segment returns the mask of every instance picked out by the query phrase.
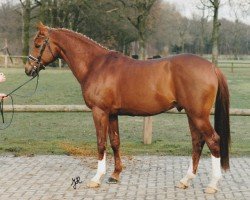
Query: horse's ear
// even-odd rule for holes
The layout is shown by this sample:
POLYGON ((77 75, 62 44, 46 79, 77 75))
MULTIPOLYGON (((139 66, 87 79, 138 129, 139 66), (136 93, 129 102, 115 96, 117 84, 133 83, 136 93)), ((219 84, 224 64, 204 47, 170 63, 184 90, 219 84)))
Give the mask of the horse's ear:
POLYGON ((40 33, 44 35, 48 32, 48 30, 46 26, 40 21, 37 25, 37 28, 40 33))

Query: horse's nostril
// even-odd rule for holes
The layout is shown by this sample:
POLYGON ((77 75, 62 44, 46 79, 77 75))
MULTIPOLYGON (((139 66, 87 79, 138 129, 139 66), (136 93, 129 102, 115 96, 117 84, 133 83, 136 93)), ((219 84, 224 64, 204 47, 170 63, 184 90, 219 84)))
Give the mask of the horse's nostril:
POLYGON ((30 76, 35 77, 38 75, 38 72, 35 68, 31 70, 30 76))

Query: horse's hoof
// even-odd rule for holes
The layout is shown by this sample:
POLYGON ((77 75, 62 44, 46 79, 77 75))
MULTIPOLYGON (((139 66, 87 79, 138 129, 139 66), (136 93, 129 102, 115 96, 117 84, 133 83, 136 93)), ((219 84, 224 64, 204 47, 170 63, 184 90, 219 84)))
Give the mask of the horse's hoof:
POLYGON ((93 181, 89 181, 91 182, 87 183, 87 187, 90 188, 95 188, 100 187, 100 183, 99 183, 93 181))
POLYGON ((219 190, 217 189, 209 186, 205 189, 205 193, 210 194, 214 194, 219 190))
POLYGON ((106 183, 111 184, 117 184, 119 181, 117 179, 110 177, 109 178, 106 183))
POLYGON ((176 186, 177 188, 182 189, 187 189, 188 187, 188 185, 186 185, 181 182, 179 182, 176 186))

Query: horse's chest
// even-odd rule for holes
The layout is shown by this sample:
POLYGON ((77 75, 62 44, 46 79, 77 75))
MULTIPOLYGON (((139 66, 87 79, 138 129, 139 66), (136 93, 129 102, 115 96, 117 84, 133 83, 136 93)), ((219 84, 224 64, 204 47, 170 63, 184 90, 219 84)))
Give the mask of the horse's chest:
POLYGON ((111 88, 100 85, 96 85, 96 86, 89 87, 82 93, 84 94, 83 96, 86 104, 91 108, 96 106, 102 108, 107 108, 111 107, 114 101, 114 98, 113 91, 111 88))

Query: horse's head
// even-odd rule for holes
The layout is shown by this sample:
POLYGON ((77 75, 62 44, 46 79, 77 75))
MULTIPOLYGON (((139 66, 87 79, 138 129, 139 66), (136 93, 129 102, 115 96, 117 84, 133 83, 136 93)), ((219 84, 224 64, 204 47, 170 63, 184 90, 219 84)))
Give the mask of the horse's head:
POLYGON ((33 76, 33 77, 37 75, 41 69, 45 69, 45 66, 57 59, 58 55, 58 49, 51 39, 50 36, 51 29, 47 27, 40 22, 38 26, 38 32, 35 37, 34 40, 31 54, 28 56, 28 60, 25 67, 25 73, 29 76, 33 76))

